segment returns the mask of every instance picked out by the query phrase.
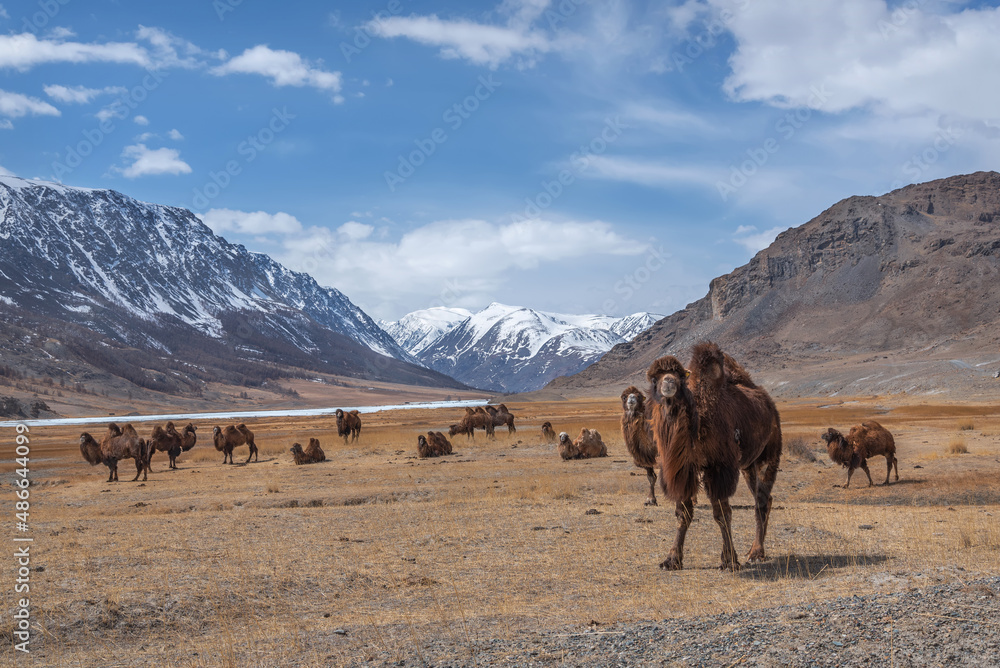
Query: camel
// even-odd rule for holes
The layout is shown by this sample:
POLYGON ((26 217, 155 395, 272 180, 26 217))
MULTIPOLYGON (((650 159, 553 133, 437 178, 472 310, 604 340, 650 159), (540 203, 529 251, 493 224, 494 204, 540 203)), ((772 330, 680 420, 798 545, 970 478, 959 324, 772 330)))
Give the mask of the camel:
POLYGON ((553 443, 557 441, 557 436, 552 426, 551 422, 547 421, 542 424, 541 428, 543 440, 547 443, 553 443))
POLYGON ((99 444, 89 433, 82 433, 80 439, 80 447, 82 455, 92 466, 101 463, 105 464, 109 469, 109 477, 107 482, 118 482, 118 461, 130 458, 135 460, 137 472, 132 481, 137 481, 141 473, 145 482, 147 478, 147 463, 149 456, 149 445, 146 440, 140 438, 131 424, 126 424, 122 429, 113 423, 109 423, 107 433, 99 444))
POLYGON ((898 462, 895 456, 895 445, 893 435, 876 421, 867 421, 852 427, 846 439, 837 429, 830 428, 820 436, 826 442, 829 456, 836 463, 848 468, 848 478, 844 488, 849 488, 851 478, 855 470, 860 467, 867 475, 870 487, 874 485, 866 460, 873 456, 885 456, 887 464, 887 471, 884 485, 889 485, 890 473, 895 469, 895 480, 899 481, 898 470, 898 462))
POLYGON ((232 455, 234 448, 245 444, 249 446, 250 453, 245 463, 249 463, 252 457, 257 462, 258 449, 254 441, 254 433, 241 423, 235 426, 230 425, 223 429, 217 426, 213 429, 213 437, 216 450, 224 453, 223 463, 234 463, 232 455))
POLYGON ((621 426, 624 442, 637 467, 645 469, 649 486, 649 495, 644 505, 658 505, 655 493, 657 478, 656 470, 657 464, 657 446, 646 413, 645 396, 636 386, 628 386, 621 395, 623 413, 621 420, 621 426))
MULTIPOLYGON (((177 469, 176 459, 181 452, 184 441, 184 436, 177 432, 173 422, 169 422, 163 427, 158 425, 153 428, 149 441, 149 459, 146 463, 147 468, 151 473, 151 459, 157 450, 167 453, 169 458, 169 469, 177 469)), ((189 424, 187 428, 193 429, 193 425, 189 424)))
POLYGON ((694 503, 700 480, 712 505, 714 518, 722 533, 723 545, 720 569, 738 570, 740 566, 732 538, 730 497, 736 492, 740 471, 755 501, 756 535, 747 557, 750 561, 766 559, 764 544, 772 501, 771 492, 778 470, 782 447, 780 418, 773 401, 765 390, 755 385, 747 372, 714 343, 705 342, 695 345, 688 371, 671 355, 656 360, 647 371, 647 378, 651 381, 652 423, 660 461, 661 488, 674 501, 678 527, 674 544, 660 568, 680 571, 683 563, 683 544, 693 516, 694 503))
POLYGON ((474 440, 474 430, 478 428, 483 429, 489 437, 495 438, 494 424, 491 416, 481 407, 477 407, 476 411, 466 406, 466 414, 458 424, 451 425, 449 429, 449 435, 465 434, 474 440))
POLYGON ((418 456, 421 458, 434 457, 452 454, 452 445, 441 432, 436 432, 428 431, 426 437, 422 434, 418 436, 418 456))
POLYGON ((504 404, 500 404, 498 407, 486 406, 485 409, 492 419, 494 427, 506 425, 508 429, 508 433, 516 433, 516 428, 514 425, 514 416, 508 410, 504 404))
POLYGON ((558 451, 563 460, 576 459, 584 459, 607 456, 607 449, 598 430, 582 428, 578 439, 570 441, 569 436, 566 432, 560 432, 558 451))
POLYGON ((308 446, 304 451, 300 443, 294 443, 290 450, 292 452, 294 461, 296 465, 315 463, 326 461, 326 457, 324 452, 320 446, 318 439, 311 437, 308 446))
POLYGON ((352 410, 346 413, 341 409, 337 409, 335 413, 338 432, 338 436, 342 436, 346 446, 348 443, 348 437, 351 436, 351 442, 355 441, 359 438, 361 430, 361 422, 360 415, 358 410, 352 410))

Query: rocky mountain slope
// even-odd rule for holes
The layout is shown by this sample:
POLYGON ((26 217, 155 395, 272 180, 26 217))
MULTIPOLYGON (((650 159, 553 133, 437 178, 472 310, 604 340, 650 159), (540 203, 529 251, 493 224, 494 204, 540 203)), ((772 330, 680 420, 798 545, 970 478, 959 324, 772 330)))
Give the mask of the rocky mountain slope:
POLYGON ((632 341, 618 345, 594 365, 572 377, 558 379, 547 387, 554 392, 579 393, 637 382, 645 385, 644 370, 659 356, 671 353, 686 362, 691 345, 700 340, 714 340, 747 364, 748 368, 780 395, 815 394, 915 393, 986 394, 999 390, 993 378, 1000 355, 1000 173, 980 172, 905 187, 879 197, 852 197, 839 202, 806 224, 786 231, 747 264, 712 281, 707 296, 664 319, 632 341))
POLYGON ((187 210, 141 202, 114 191, 76 188, 0 175, 0 312, 7 356, 30 368, 52 367, 46 374, 60 376, 59 360, 76 360, 144 387, 174 391, 190 391, 216 376, 252 383, 285 373, 273 367, 292 367, 395 382, 455 386, 453 380, 423 368, 356 305, 336 289, 320 287, 309 275, 291 271, 266 256, 224 241, 187 210))
POLYGON ((505 392, 529 391, 537 389, 556 376, 574 373, 594 362, 615 345, 630 339, 653 324, 660 316, 647 313, 638 313, 621 318, 592 315, 571 315, 542 312, 527 308, 493 303, 475 315, 461 309, 437 308, 414 312, 393 323, 383 323, 383 327, 406 349, 427 366, 476 387, 505 392))

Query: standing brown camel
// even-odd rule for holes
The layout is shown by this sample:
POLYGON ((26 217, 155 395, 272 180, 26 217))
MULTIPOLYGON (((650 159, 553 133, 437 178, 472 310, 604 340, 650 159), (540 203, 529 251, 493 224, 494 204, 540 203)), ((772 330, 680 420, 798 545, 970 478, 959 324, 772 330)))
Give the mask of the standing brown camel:
POLYGON ((258 449, 254 441, 254 433, 241 423, 235 426, 230 425, 223 429, 216 426, 213 431, 215 449, 224 453, 224 463, 234 463, 232 455, 234 448, 245 444, 249 446, 250 453, 245 463, 249 463, 252 457, 257 461, 258 449))
POLYGON ((684 540, 692 519, 699 478, 712 504, 713 516, 721 531, 723 540, 721 569, 739 570, 739 562, 732 538, 730 497, 736 492, 740 470, 755 501, 756 532, 754 542, 747 556, 748 560, 766 559, 764 544, 772 501, 771 493, 780 461, 782 444, 779 413, 767 392, 754 384, 748 373, 714 343, 702 342, 694 347, 688 373, 675 358, 668 356, 655 361, 647 371, 654 406, 652 421, 661 463, 661 483, 666 494, 675 501, 678 529, 673 548, 659 567, 670 570, 682 569, 684 540))
POLYGON ((80 439, 80 447, 82 455, 92 466, 103 462, 109 469, 109 477, 107 482, 118 482, 118 462, 123 459, 131 458, 135 460, 137 472, 132 481, 138 480, 139 475, 143 474, 143 481, 147 480, 149 445, 144 439, 140 438, 131 424, 127 424, 121 429, 114 423, 108 423, 108 431, 99 444, 89 433, 82 433, 80 439))
POLYGON ((346 413, 341 409, 337 409, 335 413, 338 435, 344 438, 345 445, 348 445, 348 437, 350 436, 352 442, 358 440, 361 430, 361 422, 360 415, 358 410, 352 410, 346 413))
POLYGON ((649 495, 644 505, 658 505, 655 493, 657 477, 655 470, 657 466, 657 446, 648 420, 644 394, 634 386, 630 386, 621 393, 622 409, 621 428, 625 445, 637 467, 645 469, 649 486, 649 495))
POLYGON ((492 419, 494 427, 506 425, 508 429, 508 433, 516 433, 516 428, 514 425, 514 417, 503 403, 496 407, 487 405, 485 409, 492 419))
POLYGON ((829 428, 821 437, 827 444, 828 454, 832 460, 848 469, 848 478, 844 488, 849 488, 851 478, 855 470, 860 467, 867 475, 870 487, 874 484, 866 462, 868 458, 874 456, 885 456, 887 464, 887 472, 884 485, 888 485, 891 472, 895 469, 895 480, 899 481, 898 470, 898 462, 895 456, 895 445, 893 435, 879 423, 875 421, 867 421, 852 427, 846 439, 837 429, 829 428))

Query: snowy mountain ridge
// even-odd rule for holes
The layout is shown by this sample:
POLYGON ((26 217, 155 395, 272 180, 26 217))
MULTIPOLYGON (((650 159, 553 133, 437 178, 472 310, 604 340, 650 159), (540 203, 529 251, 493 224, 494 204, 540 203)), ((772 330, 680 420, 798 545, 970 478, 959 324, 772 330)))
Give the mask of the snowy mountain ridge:
POLYGON ((396 322, 382 323, 383 327, 401 345, 426 365, 472 386, 506 392, 528 391, 540 388, 556 376, 576 373, 594 362, 615 345, 631 339, 654 324, 661 316, 643 312, 620 318, 610 316, 558 314, 494 302, 479 312, 462 318, 464 309, 429 309, 408 314, 396 322))

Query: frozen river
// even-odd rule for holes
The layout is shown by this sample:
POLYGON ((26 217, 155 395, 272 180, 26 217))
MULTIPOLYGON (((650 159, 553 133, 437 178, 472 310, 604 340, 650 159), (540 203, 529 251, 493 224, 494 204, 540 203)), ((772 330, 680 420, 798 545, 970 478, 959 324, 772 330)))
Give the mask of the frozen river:
MULTIPOLYGON (((0 421, 0 427, 13 427, 18 424, 25 424, 31 427, 70 425, 103 424, 110 422, 125 422, 169 421, 180 422, 214 420, 223 421, 262 418, 304 416, 302 417, 332 415, 338 408, 307 408, 305 409, 234 411, 203 413, 183 413, 148 415, 109 415, 94 417, 12 420, 0 421)), ((418 402, 391 405, 371 406, 341 406, 346 411, 357 410, 361 413, 372 413, 389 410, 457 408, 486 405, 486 400, 464 400, 462 401, 418 402)))

